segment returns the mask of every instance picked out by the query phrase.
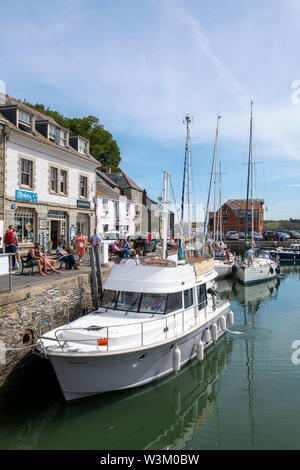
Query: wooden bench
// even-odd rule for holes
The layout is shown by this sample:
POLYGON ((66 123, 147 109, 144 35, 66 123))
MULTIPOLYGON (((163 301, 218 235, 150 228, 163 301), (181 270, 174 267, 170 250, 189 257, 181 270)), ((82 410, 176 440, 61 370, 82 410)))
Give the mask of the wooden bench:
POLYGON ((25 274, 34 275, 34 271, 33 270, 36 265, 35 261, 28 258, 26 257, 28 256, 21 256, 20 259, 21 259, 22 269, 20 274, 25 274), (31 270, 30 272, 24 273, 24 270, 31 270))

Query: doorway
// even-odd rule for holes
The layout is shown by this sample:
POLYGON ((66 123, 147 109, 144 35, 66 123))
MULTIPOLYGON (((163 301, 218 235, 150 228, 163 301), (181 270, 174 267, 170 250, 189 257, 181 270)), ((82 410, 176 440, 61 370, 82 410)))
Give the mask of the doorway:
POLYGON ((59 232, 59 228, 60 222, 56 220, 51 220, 51 232, 52 248, 55 249, 57 248, 58 244, 58 240, 60 235, 59 232))

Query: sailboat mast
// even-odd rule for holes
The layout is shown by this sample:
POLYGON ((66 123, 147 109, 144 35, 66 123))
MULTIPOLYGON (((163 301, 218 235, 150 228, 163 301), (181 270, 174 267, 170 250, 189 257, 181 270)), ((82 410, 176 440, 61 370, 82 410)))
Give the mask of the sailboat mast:
POLYGON ((222 241, 222 215, 221 198, 221 174, 222 176, 221 167, 221 161, 219 164, 219 229, 218 227, 219 233, 219 237, 221 243, 222 241))
MULTIPOLYGON (((249 190, 250 176, 252 161, 252 135, 253 115, 252 109, 253 107, 253 101, 251 101, 251 107, 250 126, 250 130, 249 147, 248 166, 247 187, 246 208, 245 232, 244 247, 244 258, 246 258, 247 242, 248 222, 248 212, 249 194, 249 190)), ((253 238, 253 233, 252 236, 253 238)))
POLYGON ((190 198, 191 194, 190 182, 191 178, 190 173, 191 168, 190 147, 190 130, 189 126, 191 122, 191 117, 187 115, 185 118, 187 134, 186 137, 186 145, 187 167, 187 192, 188 214, 188 238, 190 242, 191 234, 191 202, 190 198))
POLYGON ((217 177, 217 171, 218 165, 217 167, 218 161, 218 144, 219 124, 219 120, 221 117, 221 115, 218 115, 217 118, 216 136, 215 141, 215 166, 214 185, 214 223, 213 227, 214 231, 213 242, 214 240, 213 252, 213 256, 215 256, 215 252, 216 232, 216 201, 217 195, 216 197, 217 177))
MULTIPOLYGON (((216 146, 216 140, 215 142, 213 156, 211 170, 209 186, 207 202, 206 209, 205 219, 204 223, 203 238, 201 250, 201 256, 203 256, 204 252, 206 238, 209 215, 209 211, 210 199, 212 183, 213 173, 215 164, 216 146)), ((217 136, 218 128, 218 122, 221 117, 221 115, 220 114, 217 118, 217 129, 216 134, 217 136)))
POLYGON ((164 172, 164 176, 163 203, 162 225, 163 223, 162 231, 162 239, 163 243, 162 245, 163 255, 163 259, 167 259, 167 242, 168 220, 168 214, 169 192, 169 175, 165 170, 164 172))

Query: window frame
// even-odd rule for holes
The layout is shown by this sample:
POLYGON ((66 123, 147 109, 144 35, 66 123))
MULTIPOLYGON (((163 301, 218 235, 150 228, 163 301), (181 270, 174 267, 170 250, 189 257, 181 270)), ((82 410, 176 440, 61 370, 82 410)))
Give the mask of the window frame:
POLYGON ((88 199, 88 177, 84 175, 79 175, 79 197, 83 199, 88 199), (81 181, 82 177, 84 179, 86 183, 85 186, 83 186, 81 185, 81 181), (84 188, 84 195, 81 194, 81 189, 84 188))
POLYGON ((33 179, 33 172, 34 162, 31 160, 24 157, 20 157, 20 186, 25 188, 32 189, 34 188, 33 179), (23 170, 23 162, 25 162, 29 163, 30 168, 30 172, 28 173, 23 170), (28 184, 23 182, 23 174, 26 175, 28 175, 28 184))
POLYGON ((88 145, 86 141, 80 138, 78 140, 78 152, 84 155, 87 155, 88 147, 88 145), (84 145, 81 145, 82 144, 84 145))

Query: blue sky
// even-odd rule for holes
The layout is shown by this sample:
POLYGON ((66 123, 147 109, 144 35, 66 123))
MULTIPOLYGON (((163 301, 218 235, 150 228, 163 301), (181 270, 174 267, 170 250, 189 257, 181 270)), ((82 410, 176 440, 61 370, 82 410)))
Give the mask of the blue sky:
POLYGON ((120 146, 122 157, 121 167, 142 187, 147 189, 149 196, 156 199, 161 193, 163 169, 170 171, 179 203, 182 179, 185 139, 184 117, 187 113, 194 117, 191 129, 193 198, 195 202, 206 202, 217 114, 221 112, 219 152, 224 174, 222 187, 223 199, 245 197, 250 100, 254 99, 254 159, 262 163, 256 165, 255 197, 264 198, 268 209, 265 218, 300 218, 299 204, 300 186, 300 105, 292 102, 293 82, 300 79, 299 56, 300 2, 296 0, 217 0, 213 3, 209 0, 71 0, 34 0, 5 2, 0 0, 1 10, 0 47, 0 79, 5 82, 8 94, 14 97, 42 103, 69 116, 96 115, 112 134, 120 146))

